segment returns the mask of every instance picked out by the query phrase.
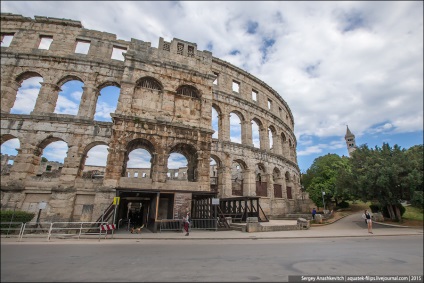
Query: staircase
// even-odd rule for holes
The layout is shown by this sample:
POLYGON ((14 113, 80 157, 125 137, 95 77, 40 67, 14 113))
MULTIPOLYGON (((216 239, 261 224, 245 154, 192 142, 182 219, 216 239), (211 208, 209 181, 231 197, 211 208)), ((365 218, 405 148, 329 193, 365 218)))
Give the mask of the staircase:
POLYGON ((101 224, 101 222, 109 222, 109 221, 113 215, 115 206, 113 205, 113 201, 100 216, 92 226, 92 228, 87 232, 90 233, 96 233, 99 231, 99 227, 101 224))

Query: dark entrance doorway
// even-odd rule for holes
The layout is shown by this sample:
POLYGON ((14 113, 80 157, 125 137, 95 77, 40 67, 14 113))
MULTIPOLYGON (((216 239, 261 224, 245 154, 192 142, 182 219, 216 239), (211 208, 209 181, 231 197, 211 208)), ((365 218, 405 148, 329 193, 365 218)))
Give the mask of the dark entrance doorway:
POLYGON ((134 191, 120 190, 116 192, 120 199, 120 204, 117 209, 116 222, 122 224, 119 226, 123 229, 130 227, 138 228, 144 225, 145 229, 148 229, 153 232, 156 232, 156 227, 155 222, 157 218, 157 206, 158 204, 159 192, 139 191, 134 191))

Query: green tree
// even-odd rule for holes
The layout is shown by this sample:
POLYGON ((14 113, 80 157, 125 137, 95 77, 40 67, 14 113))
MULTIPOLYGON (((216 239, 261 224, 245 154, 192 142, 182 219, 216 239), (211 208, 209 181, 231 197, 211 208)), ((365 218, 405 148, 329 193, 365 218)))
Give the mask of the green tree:
POLYGON ((350 190, 346 190, 342 187, 339 187, 338 176, 343 172, 350 172, 348 158, 342 157, 336 154, 327 154, 327 155, 316 158, 311 166, 306 173, 302 175, 302 183, 308 193, 311 200, 319 207, 323 207, 323 192, 325 192, 324 201, 328 204, 333 198, 337 204, 344 200, 348 200, 350 197, 350 190))
POLYGON ((47 158, 43 157, 42 157, 41 161, 44 162, 48 162, 47 158))
POLYGON ((347 177, 350 183, 349 188, 352 194, 363 201, 378 201, 382 206, 386 208, 391 219, 396 219, 401 220, 401 213, 399 207, 401 199, 410 199, 411 181, 413 184, 416 176, 408 159, 407 151, 395 144, 393 148, 388 144, 384 142, 381 148, 377 146, 373 149, 369 149, 367 145, 362 145, 355 150, 350 158, 351 170, 347 177))

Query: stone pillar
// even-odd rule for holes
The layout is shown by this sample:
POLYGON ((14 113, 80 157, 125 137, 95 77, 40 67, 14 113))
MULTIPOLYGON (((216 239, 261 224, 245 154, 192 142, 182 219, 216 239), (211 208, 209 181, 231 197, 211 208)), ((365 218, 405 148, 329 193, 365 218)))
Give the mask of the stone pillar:
POLYGON ((253 146, 252 137, 252 123, 248 120, 246 120, 242 122, 242 144, 250 146, 253 146))
POLYGON ((103 184, 106 186, 111 187, 116 187, 121 177, 124 162, 125 154, 126 150, 119 147, 119 145, 113 144, 115 145, 110 145, 108 149, 109 154, 108 152, 107 164, 105 170, 105 175, 103 184), (112 147, 116 146, 116 148, 112 147))
POLYGON ((41 83, 40 82, 41 86, 39 93, 34 109, 31 113, 32 114, 49 113, 53 113, 55 109, 58 98, 59 93, 61 90, 61 88, 55 84, 49 83, 41 83))
POLYGON ((65 158, 60 177, 61 185, 64 185, 65 187, 69 186, 73 186, 73 184, 78 174, 79 169, 80 165, 80 158, 79 149, 78 145, 73 144, 69 144, 68 147, 67 157, 65 158))
POLYGON ((222 122, 222 129, 220 129, 220 130, 222 134, 220 140, 225 141, 230 141, 230 114, 220 114, 219 117, 222 122))
POLYGON ((267 183, 267 197, 273 198, 274 187, 274 183, 272 174, 270 173, 264 174, 266 176, 264 176, 267 183))
POLYGON ((231 197, 232 195, 232 190, 231 169, 231 165, 230 167, 226 166, 223 166, 218 168, 218 187, 219 197, 231 197))
POLYGON ((77 117, 80 117, 90 119, 94 119, 98 97, 100 94, 100 92, 97 87, 95 87, 91 85, 88 85, 83 87, 83 91, 78 112, 77 117))
POLYGON ((290 159, 289 146, 289 144, 287 140, 285 141, 283 141, 282 144, 282 154, 285 158, 290 159))
POLYGON ((20 86, 20 84, 15 81, 13 81, 6 83, 6 80, 1 80, 1 106, 0 111, 3 113, 9 113, 13 106, 16 99, 17 93, 20 86))
POLYGON ((268 131, 266 127, 262 126, 259 130, 260 138, 260 149, 265 150, 269 150, 269 146, 268 131))
POLYGON ((127 114, 131 115, 132 103, 133 96, 135 85, 134 83, 128 82, 122 82, 121 84, 121 88, 119 97, 116 110, 115 111, 116 114, 127 114))
POLYGON ((158 149, 158 151, 154 153, 153 154, 153 160, 151 168, 152 174, 152 181, 154 182, 158 182, 162 183, 166 182, 167 175, 168 169, 167 165, 167 161, 170 155, 165 153, 163 150, 158 149))
POLYGON ((249 169, 245 169, 243 172, 243 196, 256 196, 256 192, 255 188, 256 188, 255 178, 255 174, 254 170, 249 169))
POLYGON ((273 134, 273 149, 272 151, 273 153, 281 155, 282 153, 282 149, 281 138, 280 136, 275 134, 274 136, 273 134))
POLYGON ((206 151, 198 151, 197 166, 197 181, 200 182, 210 188, 210 156, 208 152, 206 151))
POLYGON ((40 149, 34 145, 22 142, 19 150, 18 148, 18 153, 14 160, 14 163, 11 169, 10 174, 10 180, 22 180, 31 175, 35 175, 36 172, 41 161, 41 157, 42 153, 40 149))

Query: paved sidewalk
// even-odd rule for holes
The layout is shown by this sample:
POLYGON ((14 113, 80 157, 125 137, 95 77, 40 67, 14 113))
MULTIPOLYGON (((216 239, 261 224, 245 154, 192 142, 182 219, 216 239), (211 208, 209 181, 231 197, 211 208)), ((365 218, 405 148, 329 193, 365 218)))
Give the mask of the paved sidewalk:
MULTIPOLYGON (((139 234, 132 234, 128 231, 122 230, 115 232, 113 236, 109 234, 106 239, 101 238, 101 242, 108 241, 129 239, 168 240, 230 240, 253 239, 279 239, 302 238, 320 238, 343 237, 363 237, 396 236, 423 235, 423 227, 401 228, 399 226, 389 225, 382 223, 374 222, 373 227, 373 234, 368 234, 366 225, 360 216, 362 214, 352 214, 336 221, 331 224, 319 226, 313 226, 307 230, 278 231, 272 232, 256 232, 250 233, 238 231, 216 231, 192 230, 189 236, 185 236, 184 232, 162 232, 154 233, 143 231, 139 234)), ((35 237, 23 237, 22 242, 42 241, 47 242, 47 236, 35 237)), ((63 241, 63 239, 69 239, 69 237, 61 237, 53 236, 49 242, 63 241)), ((6 238, 2 235, 1 242, 16 242, 18 238, 6 238)), ((98 240, 99 236, 92 236, 82 235, 80 239, 89 239, 98 240)), ((272 225, 278 223, 271 220, 271 223, 264 223, 264 225, 272 225)), ((293 224, 293 220, 286 220, 288 225, 293 224)), ((78 240, 72 237, 72 241, 78 241, 78 240)), ((283 222, 279 220, 279 225, 283 222)))

